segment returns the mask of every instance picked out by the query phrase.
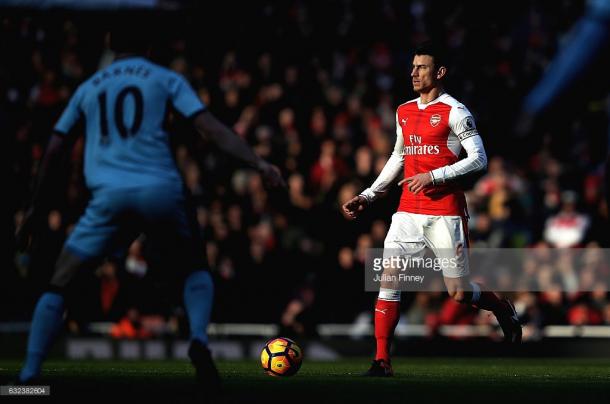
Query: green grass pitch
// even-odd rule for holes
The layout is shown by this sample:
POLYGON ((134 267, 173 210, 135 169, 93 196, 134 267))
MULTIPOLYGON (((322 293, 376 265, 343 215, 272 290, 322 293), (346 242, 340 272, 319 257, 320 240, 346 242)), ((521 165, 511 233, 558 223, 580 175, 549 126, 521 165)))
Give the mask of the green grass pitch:
MULTIPOLYGON (((454 403, 459 402, 495 404, 509 402, 514 403, 535 402, 540 404, 572 402, 585 403, 610 403, 610 359, 444 358, 398 358, 394 360, 395 377, 386 379, 364 378, 358 375, 368 367, 369 358, 353 358, 328 363, 305 361, 298 375, 288 378, 266 376, 256 361, 219 361, 218 366, 223 378, 224 395, 221 402, 261 402, 265 403, 326 402, 342 403, 363 402, 454 403)), ((118 402, 157 402, 166 403, 195 402, 196 395, 192 369, 188 362, 167 361, 163 362, 117 361, 49 361, 44 368, 45 384, 51 385, 51 397, 43 402, 93 401, 118 402)), ((19 361, 0 361, 0 377, 3 385, 14 379, 19 367, 19 361)), ((29 398, 27 402, 35 402, 43 398, 29 398)), ((4 402, 7 397, 0 397, 0 402, 4 402)))

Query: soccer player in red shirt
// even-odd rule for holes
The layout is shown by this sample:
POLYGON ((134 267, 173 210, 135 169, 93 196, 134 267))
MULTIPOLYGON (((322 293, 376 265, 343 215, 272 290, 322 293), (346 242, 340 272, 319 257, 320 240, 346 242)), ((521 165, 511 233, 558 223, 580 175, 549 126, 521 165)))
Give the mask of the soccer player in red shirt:
MULTIPOLYGON (((380 195, 386 192, 395 178, 404 170, 404 179, 398 183, 403 189, 398 210, 392 217, 392 223, 384 241, 384 256, 412 256, 421 254, 426 247, 432 250, 438 258, 454 258, 458 265, 442 267, 444 281, 449 295, 458 302, 493 311, 508 343, 521 342, 521 327, 512 303, 506 299, 500 300, 493 292, 482 291, 480 285, 469 280, 468 256, 467 211, 464 193, 454 179, 487 168, 487 157, 472 115, 465 106, 443 91, 442 82, 448 72, 442 51, 429 41, 418 47, 414 57, 411 75, 413 88, 420 96, 399 106, 396 113, 397 138, 393 152, 379 176, 371 186, 342 206, 344 217, 354 219, 380 195), (462 146, 467 153, 467 158, 458 159, 462 146)), ((375 309, 375 335, 377 346, 375 359, 366 376, 392 376, 389 347, 399 316, 400 291, 394 281, 383 281, 383 276, 375 309)))

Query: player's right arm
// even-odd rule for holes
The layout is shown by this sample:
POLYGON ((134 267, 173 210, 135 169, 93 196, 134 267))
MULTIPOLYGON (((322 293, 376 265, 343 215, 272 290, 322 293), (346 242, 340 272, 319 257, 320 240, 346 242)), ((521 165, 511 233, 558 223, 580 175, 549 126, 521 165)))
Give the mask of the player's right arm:
POLYGON ((46 208, 45 203, 48 199, 49 193, 55 191, 49 188, 52 180, 60 170, 63 161, 62 157, 66 148, 70 143, 66 141, 67 135, 77 122, 81 119, 82 115, 80 105, 81 99, 83 92, 82 87, 79 87, 72 97, 55 126, 46 148, 45 152, 40 164, 34 183, 32 198, 19 227, 16 231, 16 245, 19 250, 24 250, 28 245, 33 231, 36 224, 41 221, 42 215, 46 208))
POLYGON ((398 123, 398 114, 396 117, 396 142, 392 153, 381 172, 377 178, 370 187, 366 189, 356 196, 351 199, 342 206, 342 214, 349 220, 353 220, 372 202, 387 191, 392 183, 403 170, 404 162, 404 155, 403 151, 404 145, 404 140, 401 127, 398 123))

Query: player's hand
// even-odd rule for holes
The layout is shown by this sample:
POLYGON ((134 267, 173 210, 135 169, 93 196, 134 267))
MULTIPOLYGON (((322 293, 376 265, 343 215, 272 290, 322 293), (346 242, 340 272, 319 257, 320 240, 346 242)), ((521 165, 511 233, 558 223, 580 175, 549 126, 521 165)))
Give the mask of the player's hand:
POLYGON ((406 183, 407 183, 408 190, 414 194, 417 194, 432 183, 432 176, 428 171, 427 173, 421 173, 404 179, 399 182, 398 185, 401 186, 406 183))
POLYGON ((342 205, 342 213, 346 219, 351 220, 356 219, 361 212, 368 206, 368 201, 362 196, 359 195, 354 197, 342 205))
POLYGON ((27 250, 31 243, 32 235, 33 230, 35 221, 37 220, 37 216, 33 209, 29 209, 29 210, 25 212, 22 218, 20 223, 17 228, 15 234, 15 245, 17 251, 23 251, 27 250))
POLYGON ((261 169, 261 174, 264 182, 267 187, 272 188, 276 188, 281 187, 285 189, 287 188, 286 183, 281 174, 280 170, 277 166, 264 162, 261 169))

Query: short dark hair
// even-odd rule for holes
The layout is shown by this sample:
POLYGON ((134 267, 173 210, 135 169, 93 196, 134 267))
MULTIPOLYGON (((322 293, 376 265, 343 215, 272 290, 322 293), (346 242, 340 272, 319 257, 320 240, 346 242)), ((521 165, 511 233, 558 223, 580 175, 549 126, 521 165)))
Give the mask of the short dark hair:
POLYGON ((434 63, 436 68, 443 66, 448 67, 448 61, 447 54, 444 48, 435 42, 430 41, 426 41, 419 44, 416 48, 415 55, 426 55, 430 56, 434 59, 434 63))
POLYGON ((147 18, 133 14, 128 14, 115 19, 112 23, 109 30, 110 36, 110 48, 116 52, 120 53, 124 52, 135 53, 144 53, 148 50, 152 43, 152 36, 151 25, 147 18))

